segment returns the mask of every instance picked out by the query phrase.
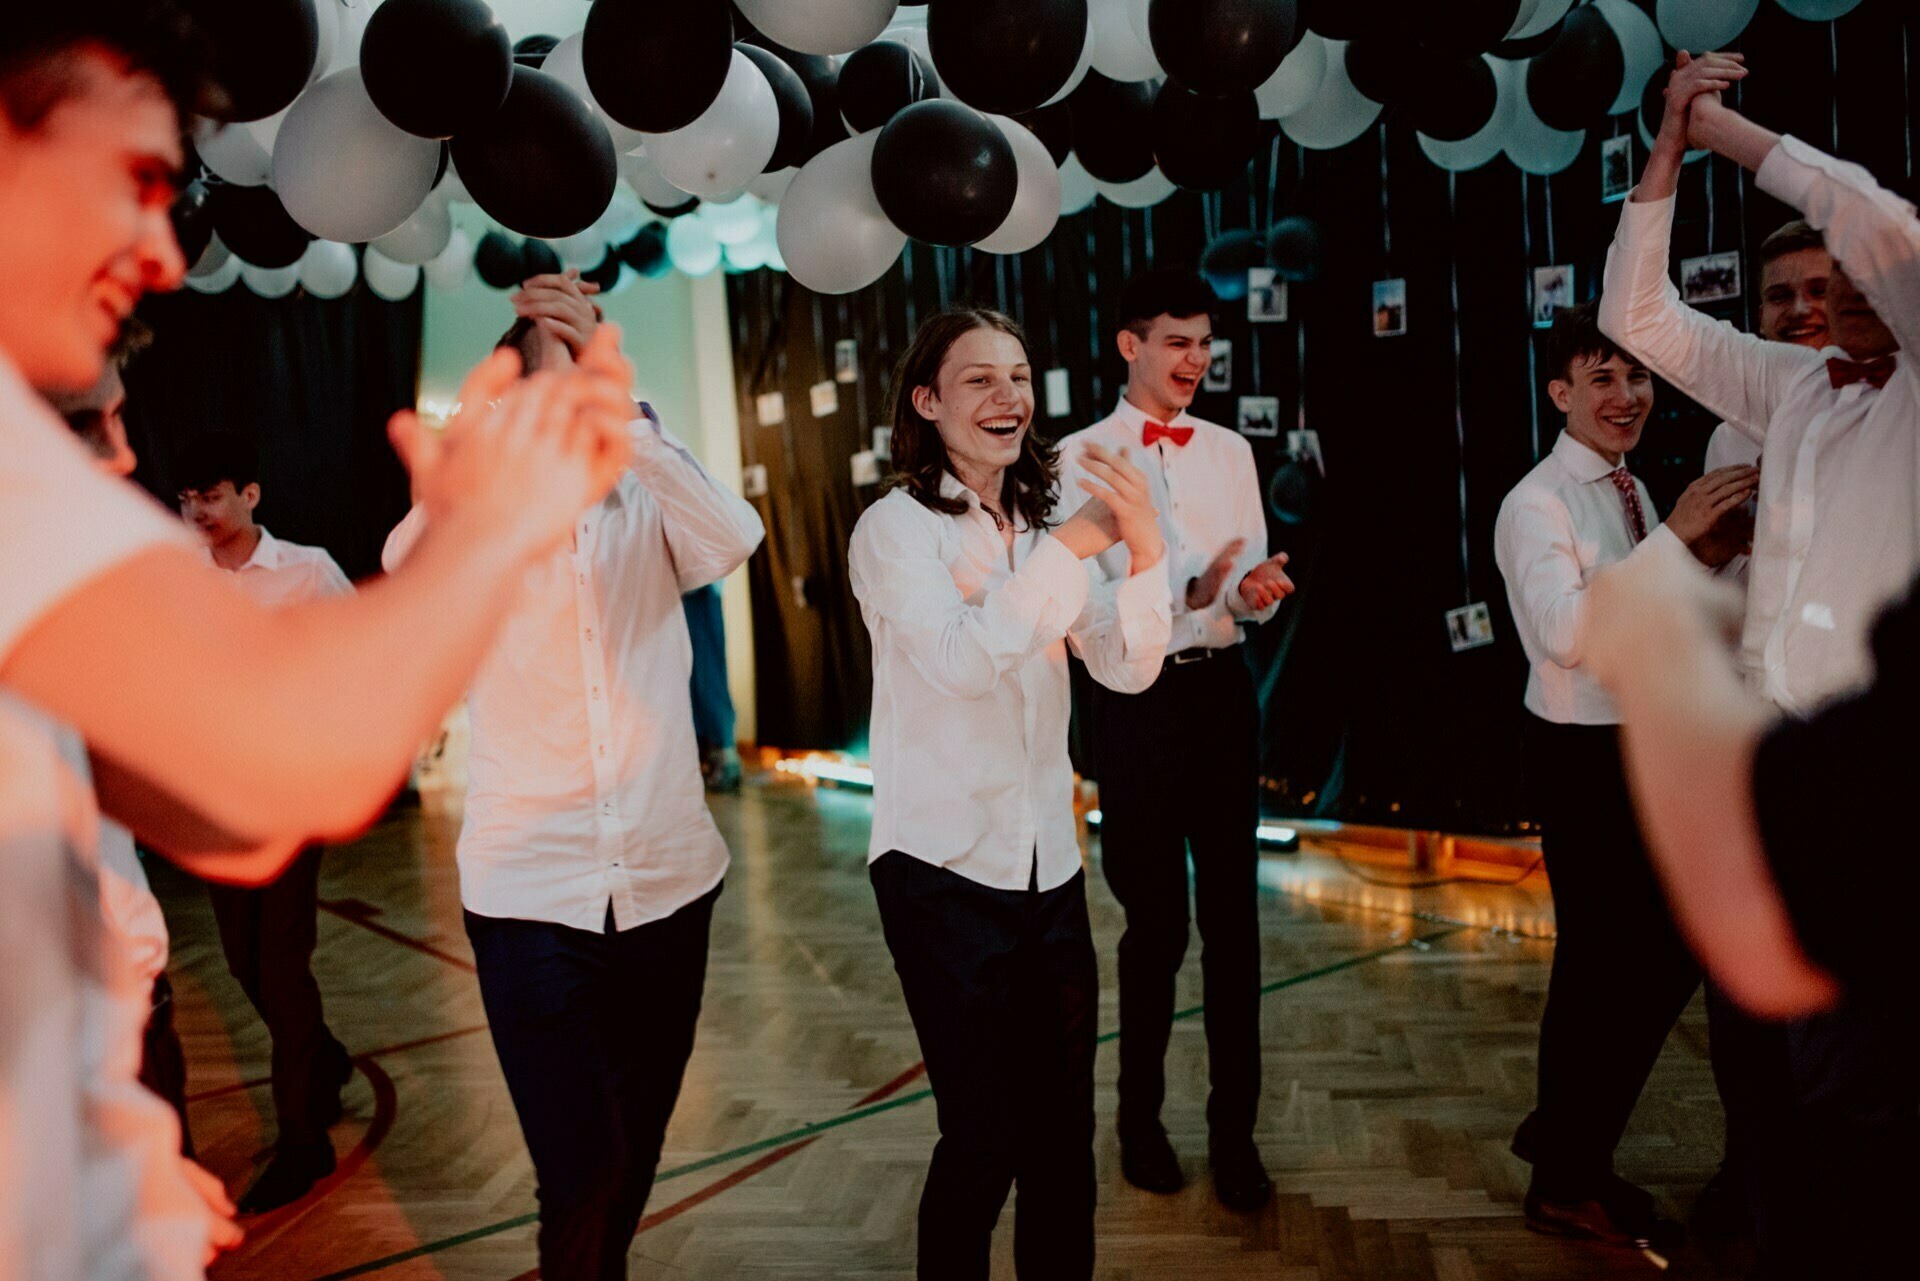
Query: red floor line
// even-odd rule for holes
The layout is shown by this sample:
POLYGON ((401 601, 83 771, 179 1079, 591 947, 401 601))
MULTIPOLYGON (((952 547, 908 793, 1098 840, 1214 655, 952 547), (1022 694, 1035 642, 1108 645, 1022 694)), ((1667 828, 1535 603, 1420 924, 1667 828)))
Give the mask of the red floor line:
POLYGON ((373 921, 364 915, 347 910, 340 901, 321 900, 318 905, 320 909, 407 948, 435 958, 469 974, 477 973, 474 963, 458 956, 441 950, 432 945, 373 921))
POLYGON ((920 1078, 925 1074, 926 1066, 923 1061, 908 1069, 895 1078, 861 1099, 852 1107, 856 1108, 868 1106, 886 1099, 920 1078))
MULTIPOLYGON (((355 1060, 370 1060, 486 1031, 487 1025, 481 1024, 391 1045, 352 1056, 355 1060)), ((270 1085, 273 1078, 269 1075, 240 1081, 209 1089, 187 1096, 186 1102, 190 1104, 270 1085)))

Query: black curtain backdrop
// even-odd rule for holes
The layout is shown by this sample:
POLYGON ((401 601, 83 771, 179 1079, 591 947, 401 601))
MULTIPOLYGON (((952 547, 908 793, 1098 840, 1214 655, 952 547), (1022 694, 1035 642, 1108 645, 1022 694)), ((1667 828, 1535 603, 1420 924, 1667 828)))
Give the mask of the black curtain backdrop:
MULTIPOLYGON (((1281 431, 1298 423, 1319 433, 1327 469, 1324 483, 1286 460, 1285 437, 1252 439, 1265 484, 1278 483, 1297 522, 1269 511, 1271 547, 1291 552, 1299 594, 1249 645, 1264 711, 1263 768, 1270 812, 1485 833, 1515 832, 1525 821, 1518 736, 1526 671, 1491 548, 1501 499, 1552 444, 1561 422, 1543 391, 1544 332, 1531 326, 1532 268, 1571 263, 1579 299, 1595 296, 1619 206, 1601 201, 1600 139, 1634 132, 1635 172, 1646 156, 1632 114, 1592 131, 1577 162, 1552 178, 1525 176, 1502 156, 1477 171, 1452 176, 1425 159, 1410 126, 1390 113, 1365 138, 1334 152, 1299 151, 1271 124, 1250 178, 1217 195, 1181 194, 1144 213, 1102 203, 1064 222, 1044 247, 1012 259, 915 245, 882 283, 849 298, 821 298, 768 271, 730 280, 746 463, 767 468, 768 554, 752 560, 761 741, 785 747, 860 748, 871 696, 868 639, 846 582, 845 552, 854 520, 882 491, 853 484, 848 461, 888 419, 887 378, 917 323, 944 306, 973 302, 1011 310, 1028 328, 1036 370, 1067 369, 1074 412, 1042 426, 1060 436, 1110 413, 1125 380, 1110 334, 1118 292, 1129 274, 1150 265, 1192 264, 1216 234, 1306 213, 1325 231, 1321 278, 1291 288, 1291 322, 1249 324, 1243 304, 1226 304, 1216 332, 1233 343, 1233 390, 1201 395, 1195 413, 1233 427, 1239 396, 1277 396, 1281 431), (1372 281, 1405 278, 1408 333, 1380 339, 1372 335, 1372 281), (1494 645, 1453 653, 1445 612, 1483 600, 1492 610, 1494 645), (838 411, 814 417, 808 389, 834 377, 837 341, 858 344, 858 382, 838 387, 838 411), (756 398, 775 390, 785 396, 786 420, 757 426, 756 398)), ((1916 109, 1908 62, 1920 21, 1901 0, 1870 0, 1836 24, 1806 24, 1765 3, 1739 44, 1755 71, 1738 104, 1756 119, 1856 161, 1911 195, 1916 109)), ((1746 273, 1742 296, 1709 310, 1750 325, 1756 287, 1751 250, 1791 212, 1758 192, 1747 174, 1716 157, 1688 165, 1682 186, 1674 258, 1739 250, 1746 273)), ((1635 465, 1665 511, 1699 470, 1713 419, 1665 386, 1635 465)))
POLYGON ((262 499, 256 515, 279 538, 325 547, 352 579, 376 574, 384 538, 408 509, 408 480, 387 439, 386 422, 395 409, 413 406, 419 376, 423 306, 421 293, 402 303, 387 303, 361 287, 337 301, 299 295, 267 301, 238 284, 222 295, 205 296, 190 292, 148 299, 139 314, 154 329, 155 341, 127 370, 129 436, 141 464, 135 478, 171 505, 176 487, 167 470, 178 445, 207 429, 231 430, 255 438, 260 450, 262 499))

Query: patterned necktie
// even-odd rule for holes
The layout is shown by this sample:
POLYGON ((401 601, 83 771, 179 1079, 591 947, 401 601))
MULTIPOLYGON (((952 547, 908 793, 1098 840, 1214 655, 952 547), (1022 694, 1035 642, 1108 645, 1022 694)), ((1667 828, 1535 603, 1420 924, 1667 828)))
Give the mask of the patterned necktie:
POLYGON ((1636 546, 1647 537, 1647 527, 1637 487, 1631 473, 1622 465, 1610 474, 1609 479, 1621 495, 1629 529, 1636 546))
POLYGON ((1161 439, 1169 440, 1177 447, 1183 447, 1190 442, 1195 430, 1192 426, 1171 426, 1154 421, 1147 421, 1143 431, 1143 445, 1150 448, 1161 439))

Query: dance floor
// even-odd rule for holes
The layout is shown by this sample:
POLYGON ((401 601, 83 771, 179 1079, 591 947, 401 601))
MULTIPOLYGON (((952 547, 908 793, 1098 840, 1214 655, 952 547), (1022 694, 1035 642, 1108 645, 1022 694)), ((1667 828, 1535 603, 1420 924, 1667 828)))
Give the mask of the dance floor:
MULTIPOLYGON (((1182 1015, 1172 1037, 1166 1122, 1192 1181, 1183 1194, 1158 1198, 1123 1182, 1112 1127, 1115 1054, 1103 1047, 1099 1067, 1099 1278, 1391 1281, 1659 1276, 1644 1257, 1535 1236, 1520 1218, 1527 1169, 1505 1147, 1533 1092, 1535 1034, 1551 957, 1551 911, 1544 882, 1393 889, 1406 874, 1351 866, 1311 840, 1299 856, 1272 855, 1262 869, 1265 1097, 1258 1136, 1277 1188, 1273 1203, 1255 1216, 1230 1213, 1215 1202, 1205 1169, 1205 1063, 1197 937, 1181 976, 1182 1015)), ((716 914, 705 1014, 649 1213, 632 1250, 634 1278, 912 1278, 915 1208, 936 1119, 864 871, 869 799, 752 773, 742 794, 713 804, 736 861, 716 914)), ((247 1245, 214 1268, 216 1281, 440 1278, 499 1281, 535 1276, 533 1175, 488 1038, 461 920, 453 855, 458 818, 410 810, 326 857, 316 969, 332 1028, 358 1058, 335 1141, 341 1168, 304 1201, 251 1223, 247 1245)), ((264 1155, 267 1037, 225 969, 203 889, 163 867, 155 876, 176 939, 173 972, 190 1070, 191 1116, 202 1159, 238 1193, 264 1155)), ((1663 1055, 1620 1154, 1619 1168, 1682 1219, 1719 1159, 1721 1124, 1697 1001, 1663 1055)), ((1104 981, 1102 1031, 1116 1027, 1113 958, 1121 917, 1096 868, 1089 892, 1104 981)), ((1667 1275, 1726 1276, 1692 1243, 1667 1275)), ((1011 1205, 996 1239, 996 1277, 1012 1278, 1011 1205)))

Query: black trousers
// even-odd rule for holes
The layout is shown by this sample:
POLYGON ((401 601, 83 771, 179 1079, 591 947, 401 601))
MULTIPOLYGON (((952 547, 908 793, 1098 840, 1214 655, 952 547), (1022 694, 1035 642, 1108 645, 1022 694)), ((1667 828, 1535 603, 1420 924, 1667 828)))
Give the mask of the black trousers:
POLYGON ((1258 713, 1249 670, 1238 648, 1203 662, 1168 666, 1148 691, 1126 696, 1099 687, 1095 701, 1103 869, 1109 886, 1125 910, 1126 926, 1119 947, 1120 1040, 1119 1127, 1124 1132, 1157 1124, 1165 1093, 1164 1062, 1175 1004, 1175 978, 1189 945, 1188 856, 1192 861, 1192 896, 1199 929, 1211 1090, 1206 1114, 1214 1144, 1247 1142, 1254 1128, 1260 1091, 1260 948, 1257 901, 1258 713))
POLYGON ((164 973, 153 981, 151 1013, 143 1035, 142 1059, 137 1079, 173 1109, 181 1123, 181 1154, 192 1159, 194 1151, 186 1108, 186 1070, 183 1047, 174 1022, 175 1009, 173 988, 168 977, 164 973))
POLYGON ((491 1034, 535 1168, 539 1209, 538 1245, 541 1274, 548 1281, 617 1281, 627 1276, 626 1257, 654 1182, 665 1132, 681 1087, 703 998, 711 918, 719 887, 665 919, 615 932, 610 911, 605 932, 594 933, 551 923, 465 914, 491 1034))
POLYGON ((922 1281, 984 1281, 989 1276, 991 1234, 1011 1188, 1019 1186, 1014 1238, 1017 1273, 1031 1281, 1081 1281, 1092 1276, 1094 1253, 1093 1071, 1099 982, 1086 905, 1084 873, 1053 890, 1001 891, 895 851, 875 861, 870 870, 885 934, 917 1033, 935 1098, 940 1132, 919 1207, 918 1274, 922 1281))
POLYGON ((1527 726, 1528 778, 1543 831, 1543 851, 1555 909, 1557 936, 1538 1051, 1538 1104, 1514 1143, 1551 1196, 1576 1197, 1592 1194, 1612 1171, 1613 1154, 1667 1036, 1701 983, 1701 971, 1674 925, 1638 832, 1614 727, 1561 726, 1533 718, 1527 726))
POLYGON ((317 903, 321 850, 317 847, 301 853, 277 881, 260 889, 209 885, 210 897, 227 965, 267 1027, 271 1042, 272 1093, 280 1147, 307 1146, 324 1141, 327 1127, 337 1115, 338 1090, 348 1055, 325 1024, 321 995, 310 966, 317 935, 317 903))

